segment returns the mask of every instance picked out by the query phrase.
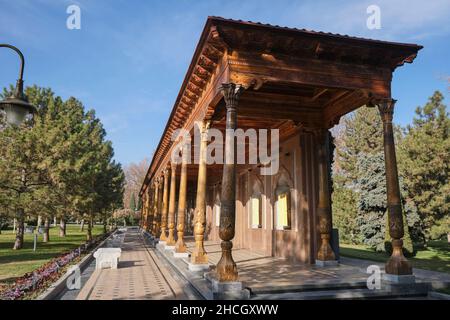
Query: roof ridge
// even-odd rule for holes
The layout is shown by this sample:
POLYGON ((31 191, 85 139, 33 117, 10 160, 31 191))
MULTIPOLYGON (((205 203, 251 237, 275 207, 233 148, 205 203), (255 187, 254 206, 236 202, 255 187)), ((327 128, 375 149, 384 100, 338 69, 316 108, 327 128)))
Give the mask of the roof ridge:
POLYGON ((264 27, 275 28, 281 30, 301 32, 316 35, 328 36, 333 37, 354 40, 365 41, 382 44, 389 45, 416 46, 415 47, 423 48, 423 46, 417 44, 411 43, 405 43, 383 40, 362 37, 356 36, 351 36, 346 34, 334 33, 330 32, 318 31, 310 29, 293 27, 282 26, 248 20, 236 19, 226 18, 219 16, 208 16, 208 20, 216 20, 234 23, 238 23, 256 26, 260 26, 264 27))

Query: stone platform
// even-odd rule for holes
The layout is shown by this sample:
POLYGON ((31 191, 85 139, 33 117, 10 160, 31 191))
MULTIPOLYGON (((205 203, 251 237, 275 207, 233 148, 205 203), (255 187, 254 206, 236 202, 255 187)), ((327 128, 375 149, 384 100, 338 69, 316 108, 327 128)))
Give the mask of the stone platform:
MULTIPOLYGON (((437 286, 450 286, 450 274, 414 269, 416 280, 414 284, 397 284, 383 280, 384 265, 379 263, 364 260, 352 259, 341 257, 339 265, 323 266, 296 264, 281 258, 268 256, 245 249, 233 249, 233 257, 237 265, 239 273, 239 279, 244 289, 249 291, 249 299, 360 299, 375 298, 380 299, 403 298, 422 298, 426 297, 431 288, 437 286), (381 285, 379 289, 370 290, 367 286, 367 280, 369 275, 366 268, 371 265, 379 265, 381 272, 381 285)), ((206 299, 214 299, 212 283, 205 276, 205 272, 193 272, 188 269, 189 258, 174 258, 172 252, 160 248, 157 252, 159 257, 166 260, 206 299)), ((221 256, 220 244, 216 242, 205 241, 205 249, 208 254, 210 268, 213 272, 215 267, 221 256)), ((188 252, 192 252, 194 244, 192 240, 187 239, 186 244, 188 248, 188 252)))

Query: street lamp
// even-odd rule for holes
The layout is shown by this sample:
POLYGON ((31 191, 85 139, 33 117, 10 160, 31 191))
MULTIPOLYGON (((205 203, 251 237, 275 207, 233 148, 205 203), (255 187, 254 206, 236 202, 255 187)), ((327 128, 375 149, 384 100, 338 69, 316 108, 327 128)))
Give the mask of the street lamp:
POLYGON ((36 107, 29 103, 27 98, 23 92, 23 82, 24 60, 23 54, 21 53, 19 49, 11 45, 5 44, 0 44, 0 47, 5 47, 14 50, 19 56, 21 61, 19 77, 17 81, 15 90, 10 97, 6 97, 4 100, 0 101, 0 109, 4 110, 6 114, 6 120, 9 124, 18 126, 23 122, 28 114, 32 114, 36 112, 36 107))

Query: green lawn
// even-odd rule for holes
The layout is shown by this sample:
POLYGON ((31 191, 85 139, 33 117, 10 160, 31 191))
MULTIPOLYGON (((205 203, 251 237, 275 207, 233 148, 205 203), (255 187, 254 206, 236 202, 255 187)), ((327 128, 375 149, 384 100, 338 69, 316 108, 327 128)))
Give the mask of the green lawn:
MULTIPOLYGON (((427 247, 418 251, 415 257, 409 259, 412 263, 413 267, 417 268, 450 273, 450 245, 445 241, 430 241, 427 247)), ((377 252, 363 245, 340 244, 340 254, 347 257, 363 259, 380 262, 386 262, 388 258, 388 255, 382 252, 377 252)))
MULTIPOLYGON (((86 241, 86 230, 80 233, 79 225, 67 225, 66 233, 66 237, 59 237, 59 226, 50 228, 50 242, 46 243, 42 242, 42 235, 38 235, 37 251, 33 251, 33 234, 25 234, 25 241, 23 249, 19 250, 12 250, 15 236, 11 230, 2 230, 2 234, 0 234, 0 282, 4 283, 13 281, 18 277, 39 267, 54 257, 62 253, 77 247, 86 241)), ((103 226, 98 225, 93 228, 93 236, 103 233, 103 226)))

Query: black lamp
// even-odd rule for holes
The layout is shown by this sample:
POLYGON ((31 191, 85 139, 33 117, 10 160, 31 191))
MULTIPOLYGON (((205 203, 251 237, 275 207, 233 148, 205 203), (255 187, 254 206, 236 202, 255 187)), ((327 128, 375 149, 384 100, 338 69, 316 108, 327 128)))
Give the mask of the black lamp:
POLYGON ((23 92, 23 82, 24 60, 23 54, 21 53, 19 49, 11 45, 5 44, 0 44, 0 47, 4 47, 9 48, 13 50, 19 55, 21 62, 19 77, 17 81, 15 90, 10 97, 6 97, 4 100, 0 101, 0 109, 4 110, 6 115, 6 120, 9 124, 18 126, 24 121, 27 115, 36 113, 36 107, 29 103, 27 98, 23 92))

